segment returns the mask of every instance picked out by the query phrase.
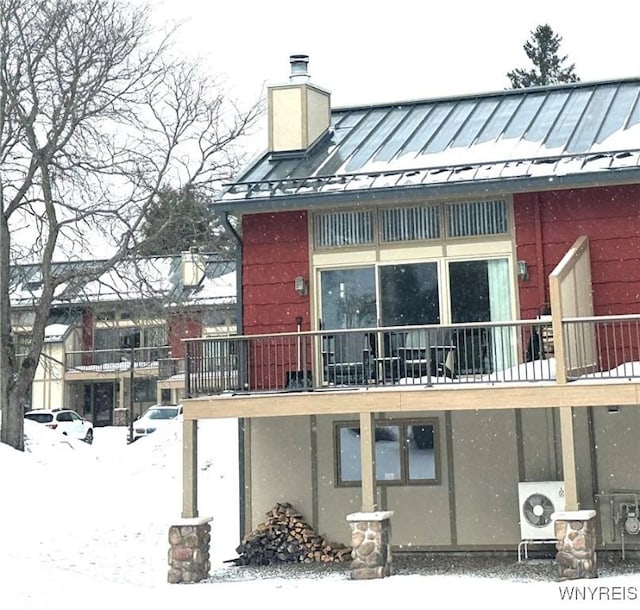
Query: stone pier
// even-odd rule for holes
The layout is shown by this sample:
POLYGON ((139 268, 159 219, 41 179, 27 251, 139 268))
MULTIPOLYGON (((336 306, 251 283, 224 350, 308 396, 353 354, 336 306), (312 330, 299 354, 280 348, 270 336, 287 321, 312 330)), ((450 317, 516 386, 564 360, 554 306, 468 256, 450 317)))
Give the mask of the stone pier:
POLYGON ((169 545, 168 560, 169 564, 168 583, 189 583, 198 582, 208 577, 210 568, 210 537, 212 517, 206 518, 196 518, 184 519, 169 528, 169 545))
POLYGON ((557 544, 556 562, 560 579, 564 580, 586 578, 597 578, 596 543, 595 518, 596 510, 579 510, 553 513, 553 517, 557 544))
POLYGON ((347 516, 347 520, 352 530, 352 559, 350 575, 352 579, 373 579, 385 577, 391 575, 391 525, 390 520, 393 514, 392 510, 362 513, 354 513, 347 516))

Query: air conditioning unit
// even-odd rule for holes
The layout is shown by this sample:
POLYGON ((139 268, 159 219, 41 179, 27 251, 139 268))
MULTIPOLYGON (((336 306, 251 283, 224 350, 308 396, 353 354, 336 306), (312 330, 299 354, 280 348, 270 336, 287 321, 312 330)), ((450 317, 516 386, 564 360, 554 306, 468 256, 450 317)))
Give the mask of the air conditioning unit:
POLYGON ((521 535, 521 540, 555 540, 554 523, 551 517, 553 513, 565 510, 565 498, 564 481, 542 481, 538 482, 519 482, 518 489, 521 535))

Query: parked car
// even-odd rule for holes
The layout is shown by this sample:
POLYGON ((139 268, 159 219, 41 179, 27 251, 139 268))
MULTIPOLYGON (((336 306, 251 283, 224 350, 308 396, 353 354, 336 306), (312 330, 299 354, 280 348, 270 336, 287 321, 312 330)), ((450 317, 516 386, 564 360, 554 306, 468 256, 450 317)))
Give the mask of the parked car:
POLYGON ((155 405, 148 408, 142 416, 133 422, 133 433, 130 443, 142 437, 146 436, 154 432, 159 427, 165 425, 182 414, 182 405, 155 405))
POLYGON ((94 432, 92 423, 82 417, 75 411, 68 409, 39 409, 26 412, 24 418, 44 425, 49 428, 59 431, 64 435, 83 441, 89 444, 93 443, 94 432))

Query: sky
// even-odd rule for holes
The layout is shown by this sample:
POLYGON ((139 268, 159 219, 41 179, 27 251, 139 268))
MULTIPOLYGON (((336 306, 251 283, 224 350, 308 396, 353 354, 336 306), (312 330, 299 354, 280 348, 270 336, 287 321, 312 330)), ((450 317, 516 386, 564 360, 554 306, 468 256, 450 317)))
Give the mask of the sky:
MULTIPOLYGON (((409 601, 411 606, 453 608, 490 606, 493 610, 570 608, 572 603, 561 600, 557 581, 504 580, 466 576, 404 574, 371 581, 352 581, 345 572, 330 572, 320 577, 287 579, 284 572, 263 574, 263 578, 241 579, 231 573, 240 569, 223 561, 237 556, 238 532, 237 420, 225 419, 199 422, 199 515, 212 517, 211 571, 230 574, 229 581, 179 585, 167 584, 168 528, 180 520, 182 427, 179 419, 128 446, 126 442, 127 427, 96 428, 93 446, 71 440, 37 423, 26 420, 27 451, 22 453, 0 443, 0 607, 15 610, 82 610, 208 608, 279 610, 302 607, 308 610, 325 610, 336 605, 341 608, 362 607, 373 600, 379 608, 409 601)), ((640 594, 640 574, 601 577, 594 581, 571 581, 569 586, 591 587, 595 595, 617 595, 619 599, 586 605, 599 608, 635 608, 640 594), (621 601, 622 594, 635 597, 621 601)))
POLYGON ((401 0, 385 3, 357 0, 326 0, 311 4, 292 0, 209 2, 202 0, 153 0, 155 24, 161 27, 181 21, 176 47, 184 54, 201 57, 210 74, 222 77, 234 97, 246 103, 259 97, 265 84, 285 83, 289 75, 289 55, 306 54, 310 56, 309 71, 313 83, 331 91, 333 106, 368 104, 502 90, 510 86, 505 73, 517 67, 531 67, 522 47, 537 25, 548 23, 563 40, 559 51, 569 57, 582 81, 640 76, 640 56, 637 52, 637 3, 633 0, 610 0, 605 3, 586 3, 581 0, 540 0, 533 2, 515 2, 511 0, 450 0, 443 2, 401 0))

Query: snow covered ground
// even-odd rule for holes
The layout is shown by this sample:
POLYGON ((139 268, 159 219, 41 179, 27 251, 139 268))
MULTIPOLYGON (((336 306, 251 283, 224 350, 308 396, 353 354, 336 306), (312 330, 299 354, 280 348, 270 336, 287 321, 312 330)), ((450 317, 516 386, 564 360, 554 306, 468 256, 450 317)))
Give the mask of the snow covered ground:
POLYGON ((22 454, 0 443, 0 609, 59 610, 117 608, 250 608, 346 608, 374 601, 376 607, 401 603, 416 607, 457 607, 459 603, 500 608, 558 608, 572 605, 567 595, 579 596, 600 607, 636 607, 640 602, 640 573, 566 583, 530 581, 524 577, 510 580, 441 574, 405 574, 375 581, 351 581, 344 571, 329 570, 319 578, 317 572, 287 578, 286 570, 251 579, 231 577, 236 568, 222 562, 235 556, 238 534, 237 426, 235 420, 205 421, 199 425, 200 514, 215 517, 212 526, 212 568, 216 575, 215 582, 186 585, 167 585, 168 527, 179 518, 181 507, 181 427, 179 422, 127 446, 125 428, 96 428, 94 446, 68 440, 34 422, 26 422, 28 451, 22 454), (219 578, 228 570, 230 579, 219 578))

